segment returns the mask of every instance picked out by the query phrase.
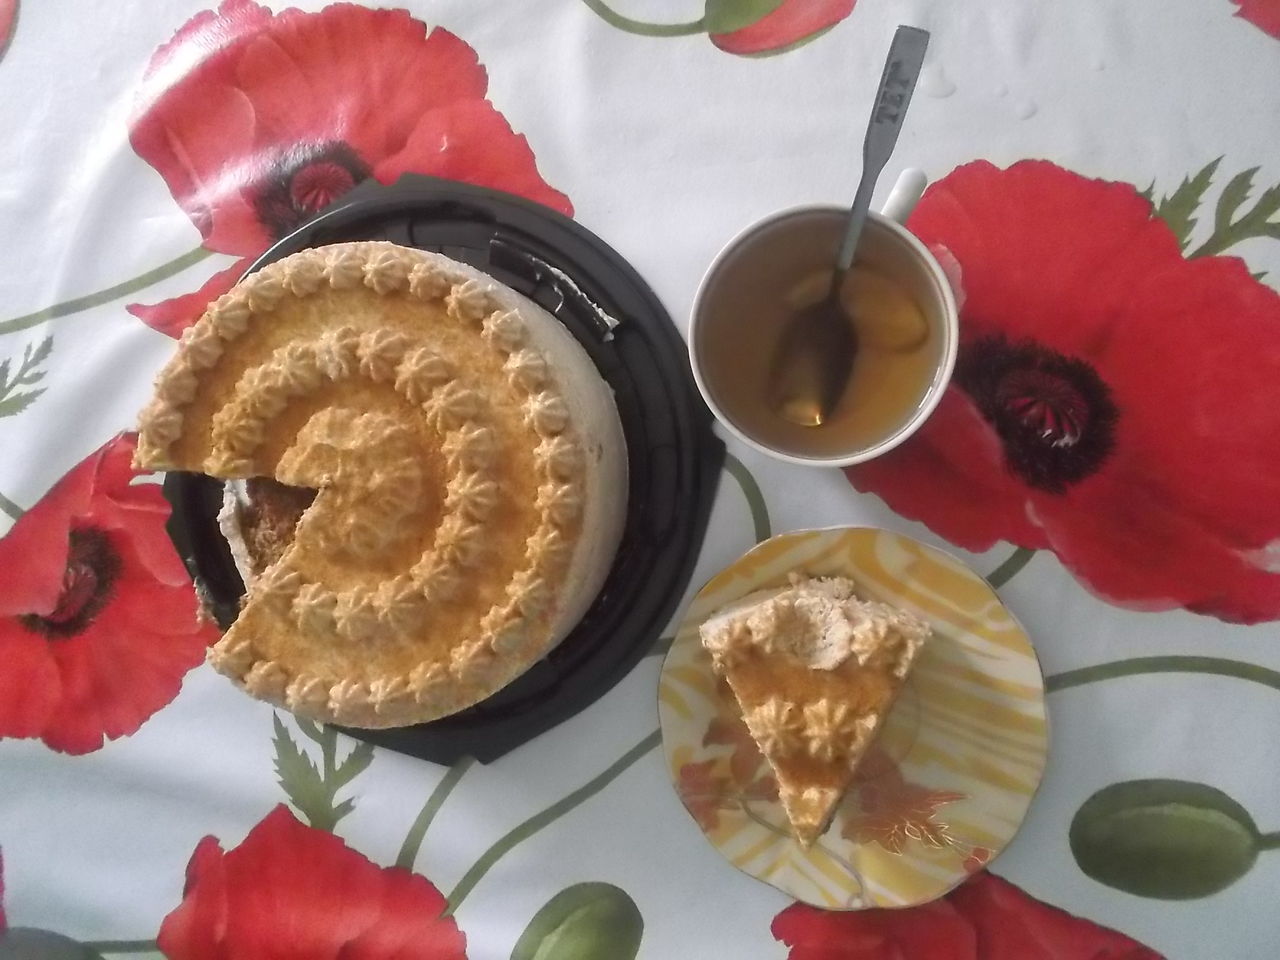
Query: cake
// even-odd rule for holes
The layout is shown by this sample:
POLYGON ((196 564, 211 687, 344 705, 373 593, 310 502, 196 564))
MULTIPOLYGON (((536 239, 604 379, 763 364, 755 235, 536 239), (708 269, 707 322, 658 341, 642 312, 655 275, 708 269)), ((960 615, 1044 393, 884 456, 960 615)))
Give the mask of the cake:
POLYGON ((407 725, 446 716, 489 697, 538 661, 580 620, 602 585, 620 540, 627 500, 626 446, 612 395, 584 349, 553 316, 485 274, 442 256, 378 241, 311 248, 262 268, 210 305, 157 378, 155 396, 139 416, 138 468, 199 472, 227 481, 228 498, 220 518, 247 586, 238 618, 209 652, 210 663, 252 695, 317 720, 367 728, 407 725))
POLYGON ((227 542, 241 579, 247 586, 279 560, 293 540, 297 525, 306 509, 314 500, 316 491, 308 488, 292 488, 266 477, 257 477, 246 480, 228 480, 223 485, 223 503, 217 518, 219 528, 227 542))
POLYGON ((896 697, 931 628, 912 614, 881 603, 860 601, 854 594, 852 582, 844 578, 812 579, 793 577, 789 586, 754 592, 712 616, 700 628, 701 642, 711 654, 714 670, 728 682, 749 730, 776 777, 780 800, 797 840, 808 848, 824 831, 896 697))

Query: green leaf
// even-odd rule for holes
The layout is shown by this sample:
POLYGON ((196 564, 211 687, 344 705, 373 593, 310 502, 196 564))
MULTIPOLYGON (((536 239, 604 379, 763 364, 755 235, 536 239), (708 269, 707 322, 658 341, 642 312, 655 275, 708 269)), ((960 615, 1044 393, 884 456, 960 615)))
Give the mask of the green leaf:
POLYGON ((1139 191, 1139 195, 1154 206, 1155 204, 1154 194, 1155 188, 1155 182, 1153 181, 1148 187, 1143 190, 1139 191))
POLYGON ((1101 883, 1138 896, 1169 900, 1195 899, 1213 894, 1229 886, 1250 870, 1259 852, 1260 835, 1249 812, 1222 791, 1203 784, 1179 780, 1151 779, 1115 783, 1095 793, 1078 810, 1069 829, 1070 848, 1082 872, 1101 883))
POLYGON ((1201 246, 1187 256, 1191 258, 1220 254, 1237 244, 1250 239, 1265 238, 1280 240, 1280 183, 1261 192, 1252 208, 1237 217, 1235 215, 1246 201, 1253 186, 1252 179, 1257 167, 1236 175, 1223 191, 1216 210, 1214 232, 1201 246))
POLYGON ((28 407, 45 391, 44 388, 22 392, 13 392, 20 387, 32 387, 44 378, 45 372, 37 369, 37 365, 49 356, 53 342, 51 337, 46 337, 34 350, 30 343, 24 347, 22 362, 16 372, 10 380, 11 360, 7 359, 0 363, 0 417, 12 416, 22 412, 28 407))
POLYGON ((353 798, 349 798, 332 807, 330 814, 332 820, 333 826, 326 828, 331 832, 338 822, 354 810, 355 802, 353 798))
POLYGON ((359 742, 338 767, 334 777, 333 784, 335 790, 344 786, 369 767, 372 761, 374 753, 374 748, 372 744, 365 742, 359 742))
POLYGON ((632 898, 622 889, 608 883, 588 882, 568 887, 558 893, 539 910, 518 941, 511 955, 511 960, 633 960, 638 954, 643 931, 643 919, 632 898))
POLYGON ((1259 168, 1254 167, 1237 174, 1231 179, 1220 195, 1216 209, 1214 231, 1220 232, 1230 227, 1237 211, 1247 198, 1252 189, 1252 181, 1259 168))
POLYGON ((277 714, 273 714, 275 757, 275 767, 280 784, 292 804, 314 828, 331 831, 338 820, 332 805, 333 791, 327 788, 319 772, 313 763, 298 747, 277 714))
POLYGON ((40 363, 47 359, 51 353, 53 345, 53 340, 52 336, 47 336, 36 349, 34 354, 30 357, 30 364, 35 365, 40 363))
POLYGON ((45 390, 41 388, 27 393, 19 393, 0 401, 0 417, 6 417, 15 415, 21 412, 31 405, 45 390))
POLYGON ((1231 232, 1237 237, 1231 242, 1236 242, 1253 237, 1268 237, 1272 239, 1280 239, 1280 220, 1272 221, 1271 216, 1280 213, 1280 183, 1263 191, 1253 208, 1231 224, 1231 232))
POLYGON ((356 802, 352 797, 335 804, 336 793, 369 767, 375 750, 371 744, 359 743, 336 768, 333 763, 338 737, 337 731, 330 727, 319 728, 313 723, 302 718, 294 718, 304 734, 319 743, 324 754, 324 763, 320 768, 298 746, 277 714, 273 714, 275 765, 280 784, 290 801, 313 827, 332 832, 340 820, 352 812, 356 802))
POLYGON ((1181 185, 1170 195, 1164 198, 1156 207, 1156 214, 1166 221, 1184 249, 1196 224, 1195 214, 1223 158, 1219 157, 1207 165, 1192 177, 1184 179, 1181 185))
POLYGON ((318 744, 323 744, 324 740, 324 735, 319 726, 314 722, 301 716, 295 716, 294 721, 299 730, 312 741, 318 744))

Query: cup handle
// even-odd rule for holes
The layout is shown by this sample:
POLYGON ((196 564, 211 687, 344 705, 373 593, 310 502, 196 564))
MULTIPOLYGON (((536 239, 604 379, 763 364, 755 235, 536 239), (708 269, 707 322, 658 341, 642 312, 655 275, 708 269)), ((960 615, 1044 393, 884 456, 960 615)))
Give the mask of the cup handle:
POLYGON ((924 192, 928 182, 924 172, 916 168, 906 168, 898 177, 889 195, 880 210, 881 215, 903 225, 924 192))

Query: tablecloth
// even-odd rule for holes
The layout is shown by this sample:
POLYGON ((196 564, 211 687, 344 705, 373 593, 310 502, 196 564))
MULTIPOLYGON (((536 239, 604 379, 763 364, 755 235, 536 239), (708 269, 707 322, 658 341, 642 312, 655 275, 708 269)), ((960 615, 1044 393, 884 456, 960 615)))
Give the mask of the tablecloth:
POLYGON ((2 955, 61 956, 205 957, 876 958, 1273 957, 1280 938, 1280 740, 1280 648, 1280 6, 1273 0, 895 2, 826 0, 406 0, 385 10, 333 3, 0 0, 0 444, 0 855, 3 859, 2 955), (768 532, 841 524, 885 526, 952 550, 989 578, 1032 636, 1047 678, 1052 743, 1044 782, 1014 843, 942 901, 902 911, 818 912, 737 871, 706 843, 674 791, 658 749, 653 655, 586 711, 496 762, 442 768, 311 726, 244 695, 202 663, 212 630, 196 625, 189 582, 162 529, 168 510, 155 484, 131 470, 132 424, 178 334, 274 240, 361 181, 421 172, 497 187, 571 214, 623 253, 654 287, 682 331, 702 272, 723 243, 746 223, 793 203, 847 203, 859 173, 861 130, 893 27, 905 22, 933 32, 926 68, 880 194, 904 166, 922 167, 933 183, 909 224, 947 267, 961 302, 962 345, 952 387, 928 425, 897 452, 848 473, 781 465, 728 440, 735 477, 723 480, 690 591, 768 532))

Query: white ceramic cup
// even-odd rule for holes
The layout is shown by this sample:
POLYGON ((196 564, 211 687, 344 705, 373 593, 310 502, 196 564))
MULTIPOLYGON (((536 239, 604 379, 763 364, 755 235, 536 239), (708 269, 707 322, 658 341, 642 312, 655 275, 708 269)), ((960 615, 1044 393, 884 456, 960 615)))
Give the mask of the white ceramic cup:
POLYGON ((744 442, 766 454, 787 462, 811 466, 842 467, 866 461, 893 449, 917 430, 939 403, 953 372, 958 344, 958 313, 952 289, 943 269, 924 245, 902 225, 922 194, 927 181, 921 170, 909 169, 901 174, 881 212, 870 214, 858 246, 857 261, 871 265, 909 293, 942 338, 933 377, 919 406, 909 419, 891 433, 868 446, 813 457, 782 449, 755 436, 737 420, 718 392, 716 380, 727 372, 710 370, 707 358, 718 342, 734 333, 722 316, 718 319, 713 307, 735 281, 735 272, 751 268, 754 282, 770 282, 757 273, 777 266, 777 283, 794 283, 805 273, 829 264, 847 217, 847 208, 828 206, 801 206, 778 212, 746 228, 725 246, 705 273, 693 304, 688 343, 692 369, 698 388, 711 410, 725 427, 744 442), (764 265, 743 266, 762 245, 781 253, 764 265))

